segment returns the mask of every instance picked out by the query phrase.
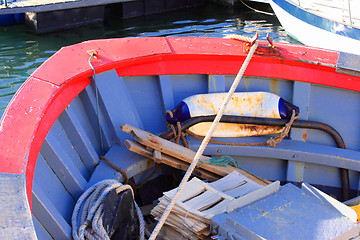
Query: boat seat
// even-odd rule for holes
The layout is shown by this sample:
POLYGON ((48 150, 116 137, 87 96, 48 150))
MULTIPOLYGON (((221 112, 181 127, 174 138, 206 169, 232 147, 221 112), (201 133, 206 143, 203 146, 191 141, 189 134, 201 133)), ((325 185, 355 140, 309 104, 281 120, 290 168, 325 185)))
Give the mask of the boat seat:
MULTIPOLYGON (((149 159, 137 154, 130 151, 124 146, 117 144, 113 144, 105 155, 105 157, 115 165, 125 171, 128 177, 135 177, 135 182, 143 180, 136 176, 140 173, 145 169, 151 169, 156 164, 151 160, 149 159)), ((121 173, 114 169, 107 163, 103 160, 100 160, 91 177, 87 184, 86 188, 88 188, 94 184, 105 179, 115 179, 121 182, 125 180, 121 173)))

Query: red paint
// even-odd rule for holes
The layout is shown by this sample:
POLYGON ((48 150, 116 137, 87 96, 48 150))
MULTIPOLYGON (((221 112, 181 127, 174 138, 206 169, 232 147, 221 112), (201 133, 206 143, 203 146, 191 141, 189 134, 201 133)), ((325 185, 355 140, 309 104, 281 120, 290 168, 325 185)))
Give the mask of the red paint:
MULTIPOLYGON (((171 74, 223 74, 236 75, 245 57, 243 42, 229 39, 203 38, 188 38, 149 38, 115 39, 90 41, 63 48, 44 63, 23 85, 15 95, 4 114, 0 127, 0 172, 22 174, 26 174, 28 196, 31 200, 32 181, 37 158, 44 139, 54 122, 65 108, 89 83, 89 77, 93 74, 88 62, 90 56, 88 51, 96 51, 98 59, 93 58, 92 62, 97 74, 114 68, 120 76, 171 74)), ((335 67, 339 52, 328 51, 296 45, 275 43, 280 56, 255 55, 251 61, 245 74, 255 76, 287 79, 320 84, 352 90, 360 91, 360 78, 335 73, 335 67)), ((260 41, 260 45, 267 46, 266 42, 260 41)))

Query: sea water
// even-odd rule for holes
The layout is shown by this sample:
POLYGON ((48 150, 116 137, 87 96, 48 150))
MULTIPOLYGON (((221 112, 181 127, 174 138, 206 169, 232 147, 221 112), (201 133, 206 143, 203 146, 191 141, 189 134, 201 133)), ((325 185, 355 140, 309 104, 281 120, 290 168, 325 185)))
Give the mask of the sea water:
POLYGON ((147 16, 124 20, 112 17, 105 19, 104 23, 95 25, 88 26, 66 31, 40 35, 36 35, 26 32, 26 27, 22 25, 6 27, 0 27, 0 116, 2 116, 5 109, 9 102, 21 85, 41 64, 62 47, 88 40, 95 39, 133 37, 176 36, 219 37, 223 37, 228 34, 239 34, 251 37, 256 33, 259 33, 259 38, 264 40, 268 32, 274 42, 295 42, 295 40, 288 37, 275 16, 256 12, 242 5, 230 8, 212 4, 198 7, 178 10, 165 13, 149 15, 147 16))

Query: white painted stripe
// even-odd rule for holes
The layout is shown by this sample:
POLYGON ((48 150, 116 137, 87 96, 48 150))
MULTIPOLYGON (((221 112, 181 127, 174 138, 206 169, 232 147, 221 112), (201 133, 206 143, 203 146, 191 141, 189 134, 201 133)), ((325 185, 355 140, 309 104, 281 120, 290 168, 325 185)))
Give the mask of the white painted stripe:
POLYGON ((306 45, 328 49, 337 51, 341 51, 350 53, 360 55, 360 41, 356 40, 336 34, 330 32, 316 27, 312 25, 306 23, 296 18, 281 8, 272 1, 271 0, 271 5, 277 17, 287 33, 291 36, 295 38, 302 43, 306 45))

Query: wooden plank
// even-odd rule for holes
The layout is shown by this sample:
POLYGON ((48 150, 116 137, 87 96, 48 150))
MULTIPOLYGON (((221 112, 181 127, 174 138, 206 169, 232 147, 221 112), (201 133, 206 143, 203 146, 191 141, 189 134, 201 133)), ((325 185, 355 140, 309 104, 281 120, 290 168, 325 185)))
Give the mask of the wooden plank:
MULTIPOLYGON (((144 145, 162 152, 173 157, 180 159, 185 162, 191 163, 196 153, 191 150, 179 145, 161 138, 157 136, 134 127, 127 124, 123 124, 125 125, 121 125, 121 129, 126 132, 131 134, 136 141, 144 145)), ((237 168, 230 166, 225 167, 212 165, 208 164, 202 164, 201 167, 206 170, 221 176, 225 176, 230 173, 234 171, 240 172, 243 175, 255 182, 263 186, 267 185, 270 182, 259 178, 249 173, 237 168)), ((209 157, 201 156, 200 161, 205 163, 212 159, 209 157)))
POLYGON ((59 152, 55 151, 61 149, 61 143, 57 142, 57 141, 52 135, 48 134, 47 138, 45 139, 40 152, 60 180, 68 191, 69 191, 73 198, 76 199, 85 191, 85 187, 87 182, 78 169, 68 156, 65 156, 63 152, 57 153, 59 152))
POLYGON ((90 173, 82 159, 77 152, 76 152, 74 147, 64 130, 63 127, 59 121, 60 120, 56 120, 50 130, 48 134, 48 139, 54 143, 53 148, 60 157, 62 159, 66 158, 73 162, 73 163, 85 179, 88 180, 90 177, 90 173))
POLYGON ((71 239, 71 228, 69 224, 65 220, 62 215, 58 212, 56 208, 37 184, 33 184, 33 192, 32 196, 33 202, 33 208, 36 209, 35 215, 39 220, 42 225, 46 227, 46 229, 54 239, 71 239))
POLYGON ((107 129, 107 126, 105 126, 105 118, 103 113, 102 112, 101 108, 99 108, 99 117, 97 111, 96 91, 94 81, 92 80, 90 85, 83 90, 79 95, 89 119, 97 140, 99 144, 100 148, 104 150, 100 155, 105 153, 111 146, 112 145, 111 140, 112 136, 107 129), (103 146, 101 146, 101 142, 100 133, 99 127, 100 127, 102 135, 103 146), (99 125, 99 120, 101 124, 99 125))
POLYGON ((97 138, 98 134, 92 124, 96 116, 95 111, 91 110, 90 103, 91 102, 87 102, 89 96, 86 96, 86 94, 84 90, 73 100, 71 102, 65 110, 71 119, 76 125, 80 124, 82 129, 85 133, 88 139, 91 139, 92 148, 94 148, 98 157, 101 153, 101 148, 100 143, 97 138))
POLYGON ((95 168, 99 161, 98 155, 93 145, 94 144, 86 133, 84 123, 79 120, 78 116, 78 112, 73 109, 70 104, 70 107, 64 110, 62 114, 59 116, 59 120, 70 140, 73 146, 80 156, 86 167, 90 172, 93 172, 95 168))
POLYGON ((119 139, 123 143, 125 139, 124 133, 120 130, 119 125, 125 123, 131 124, 140 128, 143 128, 143 124, 141 120, 140 116, 134 103, 123 78, 118 76, 116 70, 113 70, 98 74, 95 77, 96 85, 98 89, 99 97, 101 100, 104 114, 109 117, 109 125, 111 125, 111 130, 116 132, 117 140, 113 139, 113 141, 119 141, 119 139))
MULTIPOLYGON (((37 184, 37 187, 41 188, 47 198, 52 204, 56 206, 57 211, 61 214, 63 218, 70 222, 70 220, 72 215, 72 211, 74 207, 76 202, 68 191, 67 191, 62 183, 51 168, 47 163, 41 154, 39 154, 36 165, 34 174, 33 185, 37 184)), ((36 213, 37 209, 33 207, 33 213, 36 213)), ((33 191, 35 189, 33 186, 33 191)), ((42 199, 39 200, 42 201, 42 199)))
POLYGON ((161 152, 157 150, 154 150, 153 153, 153 160, 157 163, 162 163, 162 161, 161 152))
MULTIPOLYGON (((137 143, 133 142, 129 140, 126 140, 125 143, 126 147, 131 151, 135 152, 141 155, 149 158, 153 160, 157 163, 162 163, 172 167, 186 171, 188 169, 189 165, 188 163, 183 162, 165 154, 162 154, 160 158, 158 157, 157 156, 154 160, 154 155, 148 150, 143 146, 137 143)), ((206 179, 210 181, 214 181, 218 179, 219 179, 220 176, 207 171, 202 169, 195 169, 193 173, 197 176, 201 178, 206 179)), ((154 150, 155 153, 155 151, 160 153, 160 151, 154 150)))
POLYGON ((222 197, 219 196, 218 192, 216 192, 208 191, 208 190, 203 193, 195 198, 192 199, 186 202, 186 205, 191 209, 193 209, 201 212, 202 211, 207 209, 212 205, 222 200, 222 197))
MULTIPOLYGON (((160 87, 163 105, 165 111, 167 110, 171 110, 175 107, 174 100, 173 92, 171 83, 169 75, 160 75, 159 78, 160 87)), ((165 115, 165 112, 164 113, 165 115)))
POLYGON ((342 149, 334 147, 331 147, 320 144, 307 143, 298 141, 283 139, 281 143, 276 146, 276 152, 274 148, 264 147, 245 146, 240 148, 232 146, 223 146, 219 147, 218 145, 209 144, 203 153, 210 155, 218 155, 219 149, 231 156, 264 158, 264 160, 279 159, 293 161, 316 164, 326 166, 350 169, 348 170, 360 171, 360 152, 348 149, 342 149))
POLYGON ((53 239, 43 226, 41 224, 34 214, 32 217, 34 226, 36 233, 37 238, 43 240, 53 240, 53 239))
MULTIPOLYGON (((183 190, 175 204, 173 209, 166 222, 169 225, 186 236, 190 236, 195 235, 199 239, 205 238, 210 235, 209 226, 210 220, 214 215, 225 212, 228 208, 229 204, 237 199, 223 192, 239 188, 244 188, 237 191, 244 192, 249 191, 254 192, 265 187, 259 185, 250 180, 239 173, 235 171, 230 174, 212 183, 206 183, 196 178, 194 178, 187 182, 183 190)), ((158 219, 164 211, 166 207, 177 192, 177 187, 167 192, 165 192, 158 205, 150 212, 158 219)), ((254 201, 254 197, 250 199, 254 201)))

